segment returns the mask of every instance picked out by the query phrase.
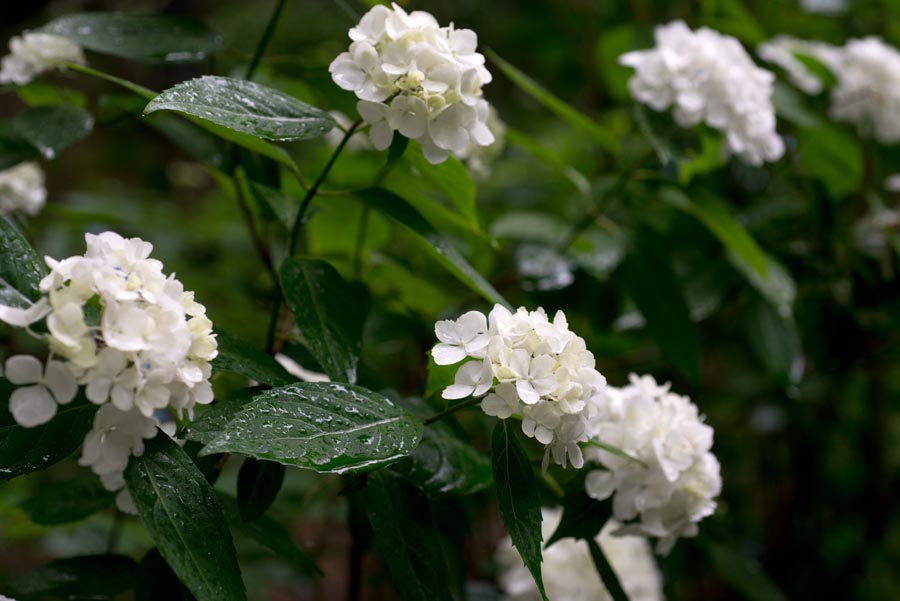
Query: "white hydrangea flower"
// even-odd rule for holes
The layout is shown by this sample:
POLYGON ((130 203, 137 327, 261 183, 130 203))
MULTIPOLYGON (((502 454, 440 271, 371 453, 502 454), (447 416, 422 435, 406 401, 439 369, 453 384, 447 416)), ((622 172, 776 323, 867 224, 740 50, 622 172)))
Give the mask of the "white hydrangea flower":
POLYGON ((710 451, 713 440, 713 429, 704 423, 695 405, 686 397, 670 393, 668 385, 658 385, 652 376, 638 377, 632 373, 629 385, 621 388, 608 387, 604 393, 607 402, 598 405, 598 412, 592 422, 594 436, 601 442, 621 449, 641 463, 592 447, 585 449, 588 462, 599 464, 603 469, 591 472, 586 479, 586 489, 589 495, 600 500, 613 496, 614 517, 623 522, 634 521, 617 530, 617 534, 633 534, 658 537, 657 552, 668 553, 678 538, 695 536, 698 530, 697 523, 715 511, 715 499, 722 490, 719 463, 710 451))
POLYGON ((835 120, 853 123, 862 131, 873 136, 881 143, 892 144, 900 142, 900 52, 877 37, 849 40, 839 51, 837 60, 829 66, 838 82, 832 90, 830 113, 835 120))
POLYGON ((584 464, 579 444, 590 439, 589 420, 594 416, 606 380, 595 368, 594 356, 586 349, 585 341, 570 331, 564 314, 560 310, 551 322, 542 308, 530 313, 523 308, 514 313, 497 304, 488 316, 476 311, 468 312, 456 320, 438 321, 434 327, 439 342, 431 352, 438 365, 452 365, 468 359, 457 371, 454 382, 442 392, 445 399, 485 396, 481 403, 482 411, 503 420, 517 414, 522 417, 522 432, 546 446, 544 465, 545 470, 551 458, 564 467, 569 462, 577 468, 584 464))
POLYGON ((133 409, 123 411, 111 404, 103 404, 95 416, 92 429, 85 438, 79 464, 89 468, 99 476, 104 487, 110 491, 120 491, 116 499, 117 507, 129 513, 136 513, 125 487, 124 472, 132 455, 139 456, 143 453, 145 439, 153 438, 157 432, 158 421, 153 417, 144 416, 141 412, 133 409))
POLYGON ((77 384, 74 376, 63 362, 51 360, 44 366, 35 356, 17 355, 8 359, 5 364, 5 377, 13 384, 21 387, 14 390, 9 399, 9 409, 16 422, 25 427, 33 427, 46 423, 52 419, 56 413, 58 404, 67 404, 73 400, 77 392, 77 384))
POLYGON ((0 215, 18 212, 33 216, 37 214, 45 204, 47 195, 45 184, 44 173, 36 162, 23 162, 0 172, 0 215))
POLYGON ((20 36, 13 37, 9 43, 11 53, 3 58, 0 70, 0 84, 14 83, 18 85, 25 85, 34 79, 37 75, 57 67, 66 62, 82 64, 86 63, 82 48, 78 44, 62 36, 52 34, 27 32, 20 36))
POLYGON ((348 34, 352 41, 348 51, 341 54, 331 63, 329 70, 337 85, 356 94, 359 99, 357 111, 370 126, 370 138, 376 150, 384 150, 390 145, 395 131, 421 143, 425 158, 433 163, 443 162, 450 153, 462 152, 471 143, 487 147, 495 138, 487 126, 488 104, 482 97, 482 87, 493 79, 484 65, 485 57, 476 51, 478 37, 471 30, 440 26, 433 16, 423 11, 406 12, 396 4, 390 8, 380 5, 374 6, 348 34))
MULTIPOLYGON (((611 601, 612 597, 598 575, 585 541, 565 538, 542 550, 542 572, 547 596, 555 601, 611 601)), ((596 540, 615 571, 630 601, 663 601, 662 578, 646 540, 635 537, 617 537, 612 534, 620 525, 611 520, 600 532, 596 540)), ((507 536, 498 546, 495 557, 500 570, 498 580, 507 601, 540 601, 541 597, 533 578, 507 536)), ((560 523, 562 510, 543 508, 542 539, 547 541, 560 523)))
POLYGON ((676 21, 655 29, 656 48, 626 53, 619 58, 620 63, 635 69, 635 75, 628 81, 631 94, 638 101, 658 111, 663 111, 674 105, 674 119, 681 127, 692 127, 702 123, 724 132, 728 150, 753 166, 778 160, 784 154, 784 142, 775 130, 776 120, 771 98, 774 78, 772 73, 756 66, 737 39, 706 28, 691 31, 682 21, 676 21))

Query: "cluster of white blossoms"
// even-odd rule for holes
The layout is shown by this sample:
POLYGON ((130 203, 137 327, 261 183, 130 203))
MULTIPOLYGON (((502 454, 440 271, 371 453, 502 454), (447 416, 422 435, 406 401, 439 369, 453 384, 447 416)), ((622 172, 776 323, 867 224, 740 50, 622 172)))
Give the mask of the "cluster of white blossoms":
POLYGON ((138 238, 126 239, 111 231, 98 235, 86 234, 87 253, 60 261, 45 258, 51 272, 39 283, 43 296, 29 307, 0 307, 0 320, 27 329, 48 343, 51 355, 45 367, 34 357, 16 356, 6 362, 5 376, 14 384, 28 386, 16 389, 10 397, 10 412, 20 425, 30 428, 48 422, 57 412, 57 405, 69 403, 75 398, 78 383, 84 385, 87 400, 102 406, 85 441, 81 464, 90 466, 110 491, 123 486, 122 473, 130 456, 142 453, 144 439, 154 435, 160 409, 192 417, 194 404, 209 404, 213 399, 210 361, 217 356, 217 343, 204 309, 173 275, 165 276, 162 263, 149 257, 153 246, 138 238), (46 319, 46 334, 35 334, 29 326, 46 319))
POLYGON ((546 470, 551 456, 556 463, 566 467, 568 459, 576 469, 583 465, 583 455, 578 443, 590 440, 590 421, 594 416, 597 402, 606 385, 606 380, 595 368, 595 361, 584 340, 570 331, 564 314, 559 310, 551 323, 543 309, 530 312, 521 307, 514 313, 496 304, 488 316, 476 311, 468 312, 455 321, 438 321, 434 327, 439 342, 431 352, 437 365, 452 365, 468 359, 456 372, 454 383, 444 390, 442 395, 446 400, 485 395, 480 406, 486 414, 504 419, 516 415, 522 417, 522 432, 546 445, 543 463, 546 470))
POLYGON ((408 13, 394 3, 393 9, 378 4, 364 15, 358 25, 348 32, 353 41, 348 52, 341 53, 331 64, 329 69, 336 84, 356 94, 359 99, 357 109, 362 119, 370 125, 370 138, 375 149, 382 150, 390 146, 395 131, 420 143, 426 158, 433 163, 441 163, 449 154, 460 152, 472 143, 487 147, 494 139, 487 125, 489 106, 482 96, 482 86, 492 81, 486 66, 484 56, 476 51, 477 37, 472 30, 441 27, 431 14, 420 11, 408 13))
POLYGON ((587 460, 604 468, 591 471, 586 477, 586 490, 591 497, 602 500, 613 496, 613 516, 626 525, 615 532, 622 535, 632 534, 658 537, 657 551, 664 554, 669 552, 678 538, 696 536, 698 529, 697 523, 715 511, 715 499, 721 491, 720 465, 710 450, 713 442, 713 429, 704 423, 695 405, 686 397, 671 393, 668 384, 659 386, 652 376, 631 375, 629 385, 620 388, 609 387, 604 391, 605 401, 598 405, 598 412, 592 423, 592 431, 597 440, 622 450, 632 458, 627 458, 596 447, 586 449, 587 460))
MULTIPOLYGON (((555 601, 612 601, 612 597, 598 575, 593 563, 586 541, 565 538, 542 550, 542 572, 547 596, 555 601)), ((663 601, 662 579, 646 540, 634 537, 617 537, 612 534, 619 525, 611 519, 595 539, 609 561, 630 601, 663 601)), ((495 558, 501 570, 498 575, 499 583, 508 601, 538 601, 542 598, 530 573, 508 537, 500 542, 495 558)), ((542 533, 544 542, 550 538, 561 520, 562 512, 558 509, 543 509, 542 533)))
POLYGON ((25 85, 44 72, 61 67, 62 63, 68 62, 82 64, 86 62, 81 46, 65 37, 53 34, 39 33, 25 33, 21 36, 14 37, 9 41, 10 54, 3 57, 0 69, 0 84, 13 83, 19 85, 25 85))
POLYGON ((811 95, 819 94, 824 88, 824 82, 819 76, 812 72, 804 62, 799 59, 798 55, 812 57, 819 61, 824 57, 831 55, 834 48, 825 44, 802 40, 786 35, 779 35, 757 46, 757 53, 762 59, 779 67, 784 70, 790 82, 800 90, 811 95))
POLYGON ((45 204, 47 195, 45 184, 44 173, 36 162, 24 162, 7 169, 0 171, 0 216, 18 212, 33 216, 37 214, 45 204))
POLYGON ((829 65, 838 82, 831 91, 830 115, 836 120, 853 123, 862 131, 875 137, 880 143, 891 144, 900 141, 900 52, 876 37, 849 40, 838 52, 839 59, 834 66, 829 65))
POLYGON ((681 127, 692 127, 702 123, 724 132, 727 148, 752 166, 778 160, 784 153, 784 143, 776 131, 776 121, 772 98, 774 74, 756 66, 736 38, 705 28, 693 31, 680 20, 655 28, 656 48, 626 53, 618 59, 621 64, 636 69, 628 83, 633 98, 659 112, 674 106, 674 119, 681 127))

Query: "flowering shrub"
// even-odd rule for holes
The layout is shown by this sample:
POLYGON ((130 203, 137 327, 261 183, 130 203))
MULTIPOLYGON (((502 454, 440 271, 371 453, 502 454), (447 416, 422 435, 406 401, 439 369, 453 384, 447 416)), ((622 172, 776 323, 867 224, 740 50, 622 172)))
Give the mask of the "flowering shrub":
POLYGON ((223 35, 193 17, 96 12, 65 14, 16 26, 0 71, 3 111, 0 141, 0 540, 0 599, 189 599, 223 601, 271 598, 585 600, 888 598, 900 596, 892 505, 896 458, 889 451, 895 412, 896 276, 900 262, 898 59, 896 32, 838 1, 756 9, 753 2, 563 3, 553 7, 358 3, 293 3, 275 0, 255 40, 256 6, 227 1, 206 10, 223 35))

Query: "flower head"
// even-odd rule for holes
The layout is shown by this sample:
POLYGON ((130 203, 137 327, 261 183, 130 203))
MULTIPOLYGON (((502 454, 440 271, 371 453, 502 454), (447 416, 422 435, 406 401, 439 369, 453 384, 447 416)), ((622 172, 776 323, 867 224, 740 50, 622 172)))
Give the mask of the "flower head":
POLYGON ((44 173, 36 162, 24 162, 4 170, 0 172, 0 215, 18 212, 33 216, 37 214, 45 204, 47 193, 44 181, 44 173))
POLYGON ((347 52, 340 54, 328 67, 337 85, 356 94, 359 99, 357 108, 361 117, 370 125, 370 138, 375 149, 382 150, 390 145, 395 131, 421 143, 425 157, 432 163, 443 162, 450 153, 461 153, 471 144, 487 146, 495 140, 487 125, 488 105, 482 97, 482 86, 491 81, 491 75, 484 66, 485 58, 476 51, 477 37, 471 30, 440 26, 433 16, 423 11, 406 12, 394 3, 391 9, 381 5, 374 6, 349 33, 352 42, 347 52))
POLYGON ((621 388, 610 387, 604 392, 609 401, 598 406, 598 412, 592 421, 593 435, 601 442, 619 448, 639 462, 593 447, 586 450, 588 462, 597 464, 602 468, 589 473, 586 479, 586 488, 589 495, 600 500, 613 496, 613 511, 616 519, 625 523, 637 519, 618 530, 617 534, 636 534, 658 538, 657 551, 667 554, 679 537, 696 536, 698 522, 713 513, 716 507, 715 498, 722 488, 718 461, 710 451, 713 440, 713 429, 703 422, 696 406, 686 397, 671 393, 667 384, 660 387, 652 376, 639 377, 632 374, 630 384, 621 388))
POLYGON ((53 34, 39 33, 25 33, 21 36, 13 37, 10 41, 9 45, 11 53, 3 58, 0 70, 0 84, 13 83, 24 86, 41 73, 52 69, 61 67, 62 63, 69 62, 82 64, 86 63, 81 47, 76 43, 65 37, 53 34))
POLYGON ((724 133, 728 149, 748 163, 755 165, 778 160, 784 152, 784 143, 775 130, 775 114, 771 99, 774 74, 756 66, 736 39, 706 28, 692 31, 680 20, 655 28, 656 48, 626 53, 620 57, 619 62, 636 70, 629 82, 631 93, 636 100, 658 111, 674 106, 674 119, 681 127, 692 127, 702 122, 724 133))
POLYGON ((569 462, 580 468, 584 461, 578 443, 589 440, 589 420, 595 412, 594 404, 599 401, 606 380, 594 367, 594 359, 582 339, 570 331, 564 314, 559 311, 551 322, 542 308, 530 313, 523 308, 514 313, 497 304, 488 316, 476 311, 467 312, 458 319, 437 322, 435 332, 439 342, 431 352, 438 365, 454 364, 467 360, 457 371, 454 382, 443 391, 443 398, 452 399, 486 395, 480 404, 486 414, 506 419, 514 415, 522 416, 522 432, 546 446, 544 464, 545 470, 550 459, 563 466, 569 462))

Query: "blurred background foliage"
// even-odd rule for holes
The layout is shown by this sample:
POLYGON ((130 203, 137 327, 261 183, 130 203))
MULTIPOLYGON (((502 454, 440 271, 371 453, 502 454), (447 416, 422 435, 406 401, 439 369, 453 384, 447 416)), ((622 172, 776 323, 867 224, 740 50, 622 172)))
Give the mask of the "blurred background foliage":
MULTIPOLYGON (((630 372, 651 373, 695 401, 714 428, 724 484, 719 511, 701 525, 701 538, 683 541, 661 562, 668 599, 900 599, 900 446, 900 280, 896 234, 871 226, 871 217, 899 200, 883 189, 884 178, 900 169, 900 155, 827 120, 827 93, 810 99, 779 82, 775 102, 789 152, 779 163, 763 169, 719 160, 715 135, 675 129, 668 117, 636 109, 626 93, 629 71, 615 64, 619 53, 652 45, 652 26, 678 18, 737 36, 749 49, 780 32, 839 44, 852 37, 875 35, 900 46, 900 0, 854 2, 838 15, 811 14, 787 0, 570 0, 514 1, 433 0, 404 4, 477 31, 481 47, 492 50, 601 125, 599 135, 559 118, 512 83, 492 61, 494 80, 484 91, 509 129, 506 146, 490 172, 469 189, 417 174, 414 148, 384 184, 415 202, 514 305, 566 310, 573 330, 585 338, 611 384, 622 385, 630 372), (764 277, 751 266, 753 256, 720 214, 735 216, 769 257, 764 277), (761 568, 783 592, 752 583, 761 568), (598 137, 622 146, 613 157, 598 137)), ((88 108, 97 120, 91 136, 46 165, 50 202, 43 214, 26 225, 37 250, 57 258, 83 252, 83 232, 109 229, 153 241, 156 256, 192 290, 217 325, 263 347, 274 288, 244 227, 233 190, 196 159, 227 160, 224 151, 178 121, 139 117, 144 103, 103 82, 66 72, 0 97, 0 115, 7 120, 28 104, 54 103, 61 95, 88 108)), ((434 320, 485 306, 419 251, 413 239, 349 198, 326 192, 369 186, 383 165, 384 154, 361 152, 341 157, 304 233, 306 255, 327 260, 369 290, 360 384, 425 398, 439 407, 427 369, 434 320)), ((273 512, 329 576, 311 579, 237 538, 249 590, 259 599, 345 598, 353 531, 365 542, 358 516, 340 494, 341 480, 290 470, 273 512)), ((224 35, 225 50, 212 61, 195 65, 142 65, 91 54, 91 65, 159 90, 203 73, 243 73, 275 2, 226 0, 60 1, 3 3, 2 40, 69 12, 95 10, 196 16, 224 35)), ((364 1, 290 2, 256 79, 321 108, 355 115, 355 98, 332 84, 326 66, 348 43, 346 32, 366 8, 364 1)), ((152 545, 136 520, 114 525, 111 511, 59 529, 33 525, 18 504, 52 483, 81 473, 73 461, 0 486, 0 577, 10 577, 53 558, 105 551, 112 530, 120 551, 140 556, 152 545)), ((486 494, 433 501, 437 524, 448 540, 464 539, 453 568, 473 582, 491 582, 493 547, 503 532, 486 494)), ((275 193, 274 206, 288 212, 300 189, 269 164, 247 157, 243 164, 251 184, 275 193)), ((316 175, 332 151, 322 139, 289 145, 307 180, 316 175)), ((367 599, 391 597, 376 558, 366 555, 363 564, 367 599)), ((271 205, 262 201, 254 210, 276 244, 285 237, 271 205)), ((489 425, 481 416, 464 415, 465 431, 486 451, 489 425)), ((216 487, 234 492, 238 462, 232 459, 216 487)), ((310 369, 317 367, 299 343, 283 349, 310 369)), ((3 342, 7 353, 28 350, 30 341, 18 337, 3 342)), ((215 383, 221 392, 234 385, 224 376, 215 383)))

